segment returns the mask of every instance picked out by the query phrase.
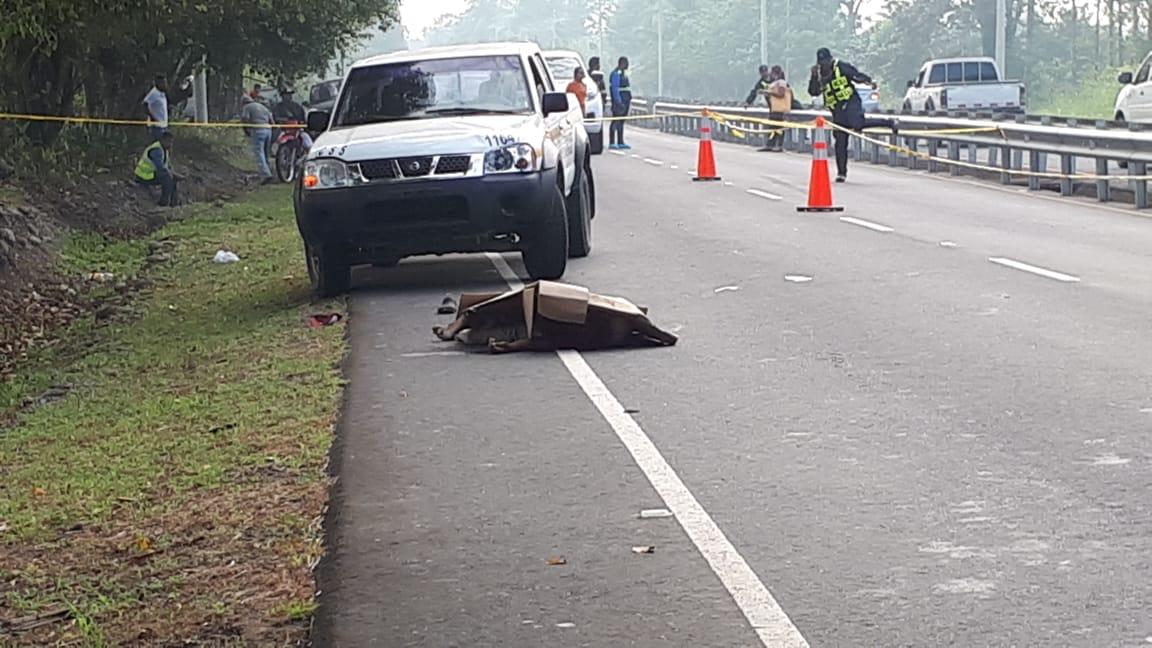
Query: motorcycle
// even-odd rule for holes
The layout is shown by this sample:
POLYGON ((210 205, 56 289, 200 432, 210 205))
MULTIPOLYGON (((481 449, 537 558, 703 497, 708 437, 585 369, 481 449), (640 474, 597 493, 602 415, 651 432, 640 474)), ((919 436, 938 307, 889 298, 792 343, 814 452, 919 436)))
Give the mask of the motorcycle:
MULTIPOLYGON (((297 163, 304 158, 306 152, 303 145, 303 128, 288 128, 282 130, 276 138, 275 164, 277 176, 281 182, 290 183, 295 178, 297 163)), ((285 123, 292 126, 299 125, 300 121, 290 120, 285 123)))

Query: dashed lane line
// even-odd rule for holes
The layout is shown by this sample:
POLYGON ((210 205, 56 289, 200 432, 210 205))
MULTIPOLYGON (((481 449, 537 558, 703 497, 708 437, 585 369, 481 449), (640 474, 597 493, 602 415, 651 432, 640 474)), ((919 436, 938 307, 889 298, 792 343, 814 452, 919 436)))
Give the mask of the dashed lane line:
POLYGON ((762 198, 770 200, 779 201, 783 200, 783 197, 775 194, 756 189, 746 189, 746 193, 762 198))
POLYGON ((1079 282, 1080 278, 1060 272, 1036 266, 1008 258, 996 257, 992 257, 987 260, 992 263, 1042 276, 1048 278, 1067 283, 1079 282))
POLYGON ((866 228, 875 231, 885 233, 889 233, 894 231, 894 229, 890 227, 861 219, 846 216, 839 219, 842 222, 866 228))

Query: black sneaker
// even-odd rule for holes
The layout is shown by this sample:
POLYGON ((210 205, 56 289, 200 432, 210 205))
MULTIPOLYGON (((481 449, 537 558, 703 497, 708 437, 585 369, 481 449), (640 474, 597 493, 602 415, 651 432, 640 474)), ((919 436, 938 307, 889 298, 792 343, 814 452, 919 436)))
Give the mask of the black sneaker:
POLYGON ((846 181, 846 176, 844 175, 838 175, 835 180, 836 183, 845 183, 846 181))

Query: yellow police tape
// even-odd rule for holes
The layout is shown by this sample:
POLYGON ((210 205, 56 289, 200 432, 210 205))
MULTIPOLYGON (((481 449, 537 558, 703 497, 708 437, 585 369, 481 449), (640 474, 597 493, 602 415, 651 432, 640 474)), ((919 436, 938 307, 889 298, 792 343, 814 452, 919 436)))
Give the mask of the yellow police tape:
MULTIPOLYGON (((1016 176, 1089 181, 1115 181, 1152 180, 1152 175, 1065 174, 1058 172, 1009 169, 982 164, 943 158, 869 137, 862 132, 854 131, 826 120, 827 128, 846 132, 851 136, 884 148, 941 164, 1016 176)), ((693 112, 631 115, 614 117, 601 117, 602 121, 634 121, 683 117, 709 116, 735 136, 743 139, 748 135, 775 135, 789 129, 810 130, 816 128, 815 120, 807 122, 791 122, 717 112, 707 109, 693 112), (774 127, 769 129, 750 129, 732 124, 736 120, 774 127)), ((43 121, 88 124, 152 126, 153 122, 145 120, 132 120, 73 116, 69 117, 12 113, 0 113, 0 120, 43 121)), ((929 130, 915 130, 908 133, 910 137, 988 132, 997 131, 1003 133, 1001 127, 990 126, 929 130)), ((170 122, 169 127, 252 128, 251 124, 239 122, 170 122)), ((284 129, 305 128, 302 124, 276 124, 276 128, 284 129)), ((877 128, 865 132, 885 130, 877 128)))
MULTIPOLYGON (((60 116, 7 113, 0 113, 0 119, 27 121, 42 121, 87 124, 101 124, 147 126, 154 126, 154 122, 143 120, 131 120, 108 118, 98 118, 73 116, 67 117, 60 116)), ((254 125, 240 122, 186 122, 170 121, 168 126, 191 127, 250 128, 254 125)), ((306 126, 299 124, 276 124, 275 127, 282 129, 305 128, 306 126)))

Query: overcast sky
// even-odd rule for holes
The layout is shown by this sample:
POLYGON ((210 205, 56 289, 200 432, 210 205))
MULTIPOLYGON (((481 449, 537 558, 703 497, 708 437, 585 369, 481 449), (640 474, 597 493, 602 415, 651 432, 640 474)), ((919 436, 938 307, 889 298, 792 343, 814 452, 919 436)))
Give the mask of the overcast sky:
MULTIPOLYGON (((468 0, 401 0, 401 11, 403 23, 413 38, 421 38, 426 30, 433 26, 439 17, 448 14, 456 15, 464 11, 469 4, 468 0)), ((885 0, 863 0, 861 15, 868 16, 882 8, 885 0)))

